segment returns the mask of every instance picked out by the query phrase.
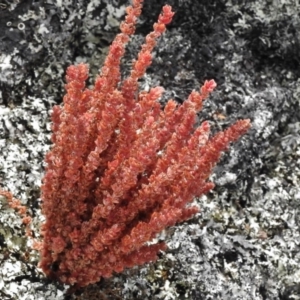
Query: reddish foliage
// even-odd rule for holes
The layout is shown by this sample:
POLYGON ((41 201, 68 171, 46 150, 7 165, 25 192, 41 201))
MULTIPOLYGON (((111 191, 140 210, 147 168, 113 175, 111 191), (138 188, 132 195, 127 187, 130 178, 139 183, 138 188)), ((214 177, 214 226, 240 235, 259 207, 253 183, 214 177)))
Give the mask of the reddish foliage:
POLYGON ((88 67, 83 64, 68 67, 67 73, 66 94, 63 107, 54 107, 52 117, 53 147, 46 157, 47 167, 42 186, 42 211, 46 219, 42 231, 43 237, 40 266, 46 274, 65 283, 86 286, 123 269, 155 260, 158 251, 166 248, 164 244, 147 245, 147 243, 166 227, 189 218, 199 211, 196 206, 187 206, 195 196, 199 196, 213 188, 213 184, 207 180, 222 151, 226 150, 230 142, 234 141, 247 131, 250 125, 249 120, 240 120, 223 132, 209 139, 209 125, 207 121, 194 131, 196 113, 202 108, 202 102, 216 86, 214 80, 206 81, 201 88, 201 92, 193 91, 183 105, 177 107, 175 102, 170 100, 162 111, 157 100, 164 90, 159 86, 146 91, 138 92, 138 79, 143 76, 152 59, 151 52, 156 43, 156 39, 165 31, 165 25, 171 22, 173 14, 170 6, 165 6, 154 27, 154 31, 147 36, 137 59, 133 64, 130 76, 120 83, 120 61, 124 53, 125 44, 134 32, 137 18, 140 14, 142 0, 135 0, 133 6, 128 7, 126 19, 121 25, 121 31, 113 42, 100 74, 92 89, 85 89, 85 81, 88 76, 88 67))

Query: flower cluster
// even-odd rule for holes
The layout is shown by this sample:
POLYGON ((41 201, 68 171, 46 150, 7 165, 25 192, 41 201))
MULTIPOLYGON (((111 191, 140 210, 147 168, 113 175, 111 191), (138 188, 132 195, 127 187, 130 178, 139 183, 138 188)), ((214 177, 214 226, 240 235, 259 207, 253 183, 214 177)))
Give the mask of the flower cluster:
POLYGON ((42 227, 41 261, 40 266, 47 275, 68 284, 75 284, 80 287, 96 282, 103 277, 110 277, 114 272, 155 260, 158 252, 166 248, 164 243, 152 244, 147 243, 165 228, 179 222, 186 220, 198 212, 198 207, 189 204, 195 196, 199 196, 213 188, 213 184, 207 180, 222 151, 226 150, 230 142, 237 140, 250 126, 249 120, 241 120, 211 138, 209 124, 205 121, 198 129, 194 128, 197 112, 201 109, 203 101, 216 86, 214 80, 206 81, 199 92, 194 90, 180 107, 171 99, 162 110, 158 101, 164 89, 156 86, 148 91, 139 91, 138 81, 144 74, 152 59, 151 52, 156 43, 156 39, 164 32, 174 13, 168 5, 164 6, 153 31, 148 35, 136 59, 133 63, 130 75, 121 82, 120 61, 124 53, 125 45, 135 30, 136 20, 141 12, 142 0, 134 0, 132 6, 128 7, 125 21, 120 25, 121 33, 117 35, 111 46, 103 67, 92 89, 85 88, 85 82, 88 77, 88 67, 83 64, 68 67, 66 93, 63 107, 54 106, 52 116, 53 146, 46 158, 47 165, 42 187, 42 211, 45 217, 45 222, 42 227))

